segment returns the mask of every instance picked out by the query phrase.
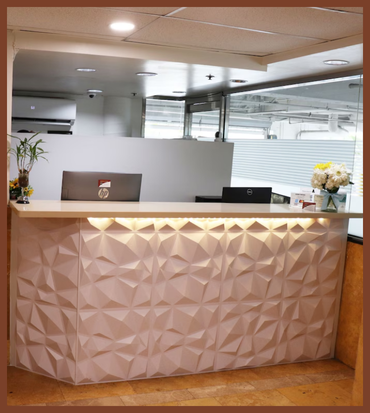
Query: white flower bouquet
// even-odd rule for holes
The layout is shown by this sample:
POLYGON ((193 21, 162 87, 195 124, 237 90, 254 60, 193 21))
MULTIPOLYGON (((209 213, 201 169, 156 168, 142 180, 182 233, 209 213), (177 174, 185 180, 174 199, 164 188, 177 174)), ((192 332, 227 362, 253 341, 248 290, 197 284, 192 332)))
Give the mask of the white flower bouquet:
POLYGON ((318 164, 314 167, 314 171, 313 175, 311 179, 311 184, 313 188, 317 188, 323 190, 325 190, 330 193, 334 193, 338 192, 340 186, 346 186, 354 183, 350 181, 351 171, 347 170, 345 164, 333 164, 333 162, 329 162, 325 164, 318 164))

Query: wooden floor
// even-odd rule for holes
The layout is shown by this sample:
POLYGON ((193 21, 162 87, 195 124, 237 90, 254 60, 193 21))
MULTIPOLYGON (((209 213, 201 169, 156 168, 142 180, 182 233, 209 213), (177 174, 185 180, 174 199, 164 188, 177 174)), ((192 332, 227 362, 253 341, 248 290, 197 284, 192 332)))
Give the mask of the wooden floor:
POLYGON ((350 406, 354 374, 354 370, 336 360, 318 361, 203 374, 103 384, 75 386, 9 366, 7 368, 7 405, 69 406, 226 406, 350 406))

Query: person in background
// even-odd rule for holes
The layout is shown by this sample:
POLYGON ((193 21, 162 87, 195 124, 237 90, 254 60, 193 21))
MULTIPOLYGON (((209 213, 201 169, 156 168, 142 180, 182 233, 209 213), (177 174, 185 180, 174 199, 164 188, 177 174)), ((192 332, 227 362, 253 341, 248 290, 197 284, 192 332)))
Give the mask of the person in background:
POLYGON ((220 133, 218 130, 215 134, 215 140, 213 141, 218 142, 222 142, 222 138, 220 137, 220 133))

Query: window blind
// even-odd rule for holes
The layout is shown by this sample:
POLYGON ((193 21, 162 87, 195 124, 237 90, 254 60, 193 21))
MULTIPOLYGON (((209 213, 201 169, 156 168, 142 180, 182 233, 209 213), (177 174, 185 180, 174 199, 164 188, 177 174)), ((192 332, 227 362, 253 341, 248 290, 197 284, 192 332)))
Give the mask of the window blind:
POLYGON ((335 163, 345 163, 348 169, 353 171, 355 148, 355 141, 333 140, 312 141, 306 140, 250 140, 228 139, 229 142, 234 142, 234 151, 232 171, 232 175, 246 178, 262 180, 303 187, 311 187, 311 179, 314 166, 318 163, 325 163, 331 161, 335 163))
POLYGON ((185 105, 184 101, 177 101, 154 99, 146 99, 146 104, 144 138, 163 138, 167 139, 180 138, 183 136, 184 120, 184 113, 185 105))

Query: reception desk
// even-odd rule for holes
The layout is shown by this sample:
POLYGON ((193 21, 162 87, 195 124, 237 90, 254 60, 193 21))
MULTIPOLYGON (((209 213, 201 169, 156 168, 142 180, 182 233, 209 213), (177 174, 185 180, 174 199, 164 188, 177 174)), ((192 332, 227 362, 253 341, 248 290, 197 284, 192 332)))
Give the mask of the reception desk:
POLYGON ((282 204, 142 203, 33 201, 28 205, 12 204, 11 315, 11 365, 75 384, 130 380, 332 358, 334 350, 347 237, 348 218, 363 218, 361 213, 346 213, 303 212, 282 204))

